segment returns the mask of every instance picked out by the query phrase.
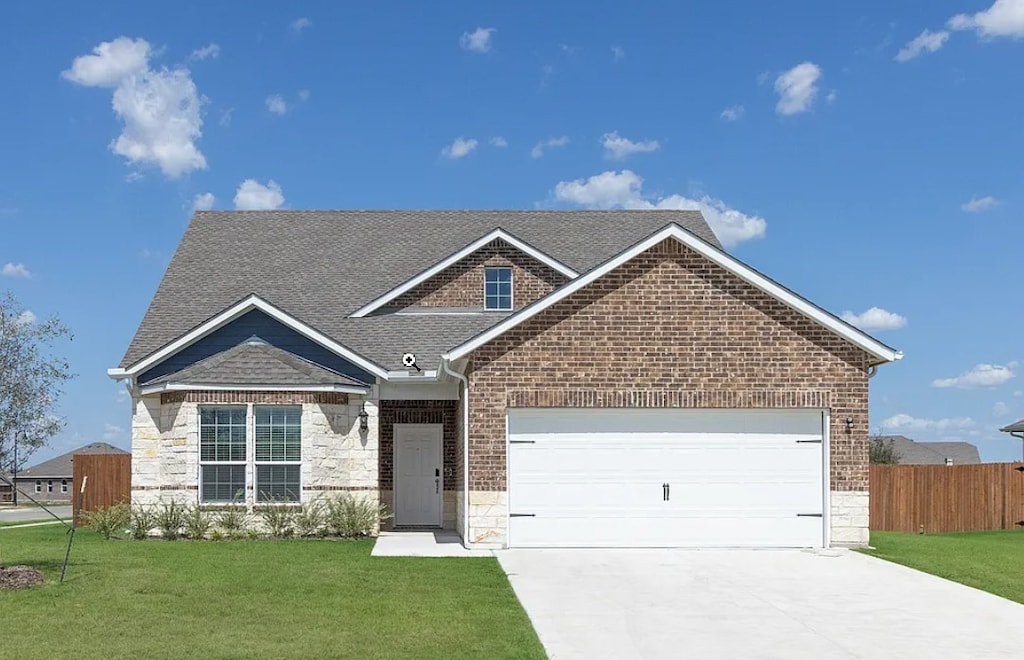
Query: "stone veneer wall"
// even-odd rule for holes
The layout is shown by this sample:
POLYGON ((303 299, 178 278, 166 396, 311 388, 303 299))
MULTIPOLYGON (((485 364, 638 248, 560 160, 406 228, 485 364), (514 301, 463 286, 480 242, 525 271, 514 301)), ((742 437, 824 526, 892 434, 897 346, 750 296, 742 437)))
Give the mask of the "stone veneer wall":
POLYGON ((513 303, 515 310, 523 307, 542 297, 567 281, 568 277, 523 253, 501 239, 497 239, 407 292, 388 304, 389 308, 399 309, 411 306, 438 307, 484 308, 484 279, 486 267, 511 267, 513 272, 513 303))
MULTIPOLYGON (((343 491, 363 493, 374 499, 379 498, 378 473, 378 417, 375 403, 367 400, 368 432, 360 432, 358 414, 364 400, 333 393, 256 392, 179 392, 137 397, 133 400, 132 435, 132 501, 140 503, 151 503, 170 498, 197 503, 199 496, 199 407, 203 405, 261 404, 270 405, 302 405, 302 501, 311 501, 317 497, 343 491)), ((247 496, 251 503, 252 491, 247 496)))
POLYGON ((833 536, 838 544, 866 543, 868 472, 868 354, 670 238, 479 349, 470 356, 470 446, 469 541, 500 545, 506 543, 506 407, 562 407, 827 408, 831 410, 830 476, 833 501, 833 536), (848 415, 854 422, 851 430, 843 424, 848 415))

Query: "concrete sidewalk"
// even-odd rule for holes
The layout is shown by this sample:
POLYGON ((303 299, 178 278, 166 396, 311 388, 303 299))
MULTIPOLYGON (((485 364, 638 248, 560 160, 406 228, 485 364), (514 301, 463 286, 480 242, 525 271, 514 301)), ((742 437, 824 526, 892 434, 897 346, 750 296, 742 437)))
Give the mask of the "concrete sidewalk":
POLYGON ((447 530, 432 530, 418 531, 396 531, 382 532, 378 538, 371 553, 372 556, 435 557, 468 557, 493 556, 492 552, 487 550, 470 550, 464 547, 460 537, 454 532, 447 530))

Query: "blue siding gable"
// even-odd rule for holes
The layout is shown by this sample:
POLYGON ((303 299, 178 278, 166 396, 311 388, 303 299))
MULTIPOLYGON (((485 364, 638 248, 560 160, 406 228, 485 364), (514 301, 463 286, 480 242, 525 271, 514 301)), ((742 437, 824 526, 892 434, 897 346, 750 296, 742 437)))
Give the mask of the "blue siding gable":
POLYGON ((375 382, 376 377, 276 320, 259 310, 252 310, 201 339, 140 375, 137 381, 142 384, 164 375, 176 372, 199 361, 238 345, 255 336, 271 345, 299 356, 317 364, 368 384, 375 382))

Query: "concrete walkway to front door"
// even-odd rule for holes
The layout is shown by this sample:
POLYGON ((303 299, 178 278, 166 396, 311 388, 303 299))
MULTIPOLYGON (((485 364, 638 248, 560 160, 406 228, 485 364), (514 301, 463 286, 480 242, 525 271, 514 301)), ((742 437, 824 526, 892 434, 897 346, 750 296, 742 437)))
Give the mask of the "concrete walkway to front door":
POLYGON ((772 658, 971 659, 1024 657, 1024 606, 953 582, 854 552, 707 550, 507 550, 495 552, 552 659, 643 658, 772 658))
POLYGON ((372 556, 433 557, 465 557, 494 556, 490 550, 470 550, 464 547, 458 534, 449 530, 402 530, 381 532, 371 553, 372 556))

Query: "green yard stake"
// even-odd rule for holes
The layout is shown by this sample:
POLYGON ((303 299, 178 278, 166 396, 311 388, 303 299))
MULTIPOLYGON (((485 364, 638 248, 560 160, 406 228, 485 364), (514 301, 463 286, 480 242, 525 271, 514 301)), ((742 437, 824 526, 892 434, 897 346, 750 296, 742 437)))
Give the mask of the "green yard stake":
POLYGON ((69 539, 63 564, 59 583, 63 583, 69 559, 71 549, 76 529, 78 525, 78 517, 82 507, 88 476, 83 476, 82 485, 78 497, 78 501, 74 512, 72 525, 69 531, 69 539))

